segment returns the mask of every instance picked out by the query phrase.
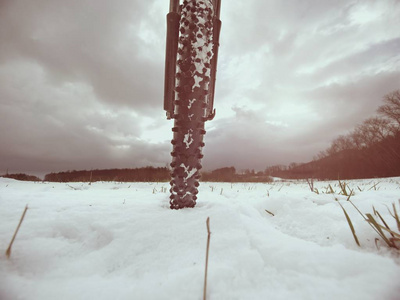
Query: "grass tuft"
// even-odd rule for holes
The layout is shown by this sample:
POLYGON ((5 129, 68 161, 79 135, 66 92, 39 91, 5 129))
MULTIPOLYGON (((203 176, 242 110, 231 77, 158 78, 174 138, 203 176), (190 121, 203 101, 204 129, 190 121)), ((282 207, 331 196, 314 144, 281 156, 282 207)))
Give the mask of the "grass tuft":
MULTIPOLYGON (((388 208, 390 214, 395 220, 399 232, 396 232, 389 227, 388 223, 377 210, 373 207, 373 214, 380 220, 381 224, 374 218, 372 214, 368 213, 364 215, 354 204, 349 198, 348 196, 348 200, 364 219, 372 228, 385 243, 388 247, 393 248, 400 250, 400 221, 397 209, 394 203, 392 204, 393 212, 388 208), (389 234, 389 236, 386 235, 389 234)), ((344 211, 345 215, 357 244, 360 246, 355 234, 354 228, 348 215, 341 204, 338 202, 344 211)), ((375 243, 378 249, 377 242, 380 238, 376 238, 375 243)))
POLYGON ((366 215, 369 223, 377 229, 379 235, 389 247, 399 249, 396 245, 395 243, 396 239, 398 241, 400 241, 400 236, 399 234, 399 238, 387 238, 383 231, 384 230, 386 230, 390 232, 390 233, 394 233, 394 232, 387 228, 381 225, 375 220, 371 214, 367 213, 366 215))
POLYGON ((347 182, 341 182, 339 179, 339 186, 341 190, 341 194, 348 197, 354 195, 354 191, 348 187, 349 186, 345 183, 347 182), (349 189, 350 193, 346 190, 349 189))
POLYGON ((329 184, 327 190, 327 192, 325 193, 330 194, 334 194, 335 192, 332 187, 331 184, 329 184), (329 192, 328 190, 329 188, 329 192))

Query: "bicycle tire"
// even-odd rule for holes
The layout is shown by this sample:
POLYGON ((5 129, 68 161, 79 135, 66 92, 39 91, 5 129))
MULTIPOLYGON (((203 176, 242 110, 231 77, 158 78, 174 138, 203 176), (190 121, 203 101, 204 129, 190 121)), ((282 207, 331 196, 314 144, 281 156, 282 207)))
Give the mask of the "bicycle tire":
POLYGON ((210 84, 211 62, 213 55, 213 0, 185 0, 180 7, 181 15, 179 28, 178 53, 176 68, 176 99, 174 103, 174 126, 172 130, 175 133, 171 142, 173 146, 171 166, 172 170, 171 174, 170 209, 178 209, 195 206, 197 198, 200 175, 202 152, 204 145, 203 138, 205 133, 204 124, 207 119, 208 100, 210 84))

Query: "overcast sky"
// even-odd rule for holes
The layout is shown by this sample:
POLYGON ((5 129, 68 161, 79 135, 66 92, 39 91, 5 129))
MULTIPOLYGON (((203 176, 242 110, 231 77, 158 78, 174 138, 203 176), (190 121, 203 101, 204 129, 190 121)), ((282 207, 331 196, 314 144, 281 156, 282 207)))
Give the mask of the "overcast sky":
MULTIPOLYGON (((165 166, 170 162, 172 121, 167 121, 163 109, 163 87, 166 21, 169 5, 169 0, 122 0, 118 1, 94 0, 0 0, 0 173, 28 172, 36 174, 77 169, 124 168, 147 166, 165 166)), ((207 122, 203 164, 209 170, 225 166, 263 170, 270 165, 309 161, 320 151, 326 149, 334 138, 349 131, 356 125, 374 114, 384 95, 400 87, 400 0, 363 1, 299 0, 222 0, 221 11, 222 26, 215 101, 216 116, 213 121, 207 122)))

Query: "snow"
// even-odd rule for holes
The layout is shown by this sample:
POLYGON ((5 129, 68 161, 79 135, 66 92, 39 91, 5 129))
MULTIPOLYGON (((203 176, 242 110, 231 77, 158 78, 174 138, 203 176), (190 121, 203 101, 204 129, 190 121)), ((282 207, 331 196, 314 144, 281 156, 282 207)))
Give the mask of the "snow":
POLYGON ((183 143, 186 145, 186 149, 189 149, 190 146, 193 142, 194 141, 192 136, 193 130, 194 129, 189 129, 187 134, 184 135, 184 138, 183 143))
MULTIPOLYGON (((379 243, 379 250, 375 245, 376 234, 340 192, 337 182, 315 182, 315 186, 321 193, 330 183, 336 194, 312 193, 306 182, 238 183, 201 183, 196 207, 192 209, 169 210, 168 183, 119 183, 115 182, 79 183, 32 183, 0 178, 0 300, 21 299, 59 300, 72 299, 202 299, 207 237, 206 218, 210 217, 211 238, 208 271, 207 299, 372 299, 400 299, 400 260, 398 254, 379 243), (26 204, 30 206, 13 246, 10 260, 4 254, 26 204), (344 206, 352 220, 362 247, 356 245, 343 213, 335 198, 344 206)), ((400 178, 346 181, 356 192, 350 199, 364 213, 372 212, 372 204, 379 211, 392 228, 396 226, 385 205, 397 204, 400 196, 400 178)))
POLYGON ((196 99, 189 99, 188 109, 189 108, 190 110, 194 102, 196 102, 196 99))

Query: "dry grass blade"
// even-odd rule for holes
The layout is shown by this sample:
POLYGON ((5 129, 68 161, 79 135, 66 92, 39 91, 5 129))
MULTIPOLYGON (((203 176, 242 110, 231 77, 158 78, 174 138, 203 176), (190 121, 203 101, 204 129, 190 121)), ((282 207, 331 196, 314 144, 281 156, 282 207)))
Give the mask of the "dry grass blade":
POLYGON ((312 177, 311 180, 308 178, 306 178, 306 180, 308 184, 311 191, 314 192, 314 181, 312 177))
POLYGON ((207 281, 208 265, 209 250, 210 240, 210 234, 211 236, 209 221, 210 223, 210 218, 208 217, 206 222, 208 235, 207 240, 206 256, 205 271, 204 283, 203 296, 203 300, 206 300, 207 281))
POLYGON ((349 201, 352 205, 364 219, 371 227, 373 229, 377 232, 378 236, 379 235, 379 231, 374 227, 364 215, 352 201, 348 200, 348 203, 349 201))
POLYGON ((350 199, 353 194, 353 190, 350 190, 350 193, 347 197, 346 201, 350 201, 350 199))
MULTIPOLYGON (((396 207, 394 203, 392 203, 393 211, 392 213, 390 209, 387 205, 385 205, 390 215, 395 219, 396 223, 397 226, 399 231, 400 231, 400 222, 399 215, 398 215, 396 207)), ((399 198, 399 202, 400 204, 400 200, 399 198)))
POLYGON ((330 191, 329 192, 329 193, 334 194, 335 193, 331 185, 329 183, 328 187, 330 191))
POLYGON ((398 229, 400 232, 400 221, 399 216, 396 209, 395 203, 392 203, 393 208, 394 212, 394 218, 395 218, 398 229))
POLYGON ((377 212, 374 206, 372 206, 373 208, 374 215, 377 215, 377 212))
POLYGON ((266 212, 273 216, 275 216, 273 213, 265 209, 266 212))
POLYGON ((6 251, 6 257, 9 259, 11 255, 11 249, 14 241, 22 223, 25 216, 26 212, 28 208, 28 205, 26 205, 26 206, 23 213, 21 217, 18 225, 14 234, 7 250, 6 251))
POLYGON ((373 186, 371 186, 368 190, 368 191, 372 189, 373 187, 375 191, 376 189, 377 191, 377 185, 381 182, 376 182, 378 183, 373 184, 373 186))
POLYGON ((400 239, 400 234, 395 232, 389 228, 386 227, 382 225, 378 224, 380 228, 390 233, 394 239, 400 239))
POLYGON ((378 247, 378 242, 381 241, 377 238, 375 238, 375 245, 378 250, 380 250, 379 245, 378 247))
POLYGON ((375 207, 374 210, 375 215, 377 215, 380 219, 384 225, 391 234, 393 238, 395 237, 393 233, 391 233, 391 229, 390 228, 385 221, 378 211, 375 210, 375 207))
POLYGON ((345 215, 346 219, 348 223, 352 233, 355 240, 355 241, 360 248, 361 246, 358 239, 357 235, 356 235, 354 227, 349 216, 344 208, 341 204, 342 203, 338 202, 342 209, 345 215))
POLYGON ((339 185, 341 189, 342 195, 347 196, 349 196, 346 189, 346 183, 344 182, 342 183, 339 179, 339 185))
MULTIPOLYGON (((366 215, 368 219, 368 222, 375 227, 381 237, 389 247, 392 247, 397 248, 396 245, 387 238, 382 230, 384 227, 376 222, 376 221, 371 214, 367 213, 366 215)), ((386 231, 386 228, 385 229, 386 231)))

